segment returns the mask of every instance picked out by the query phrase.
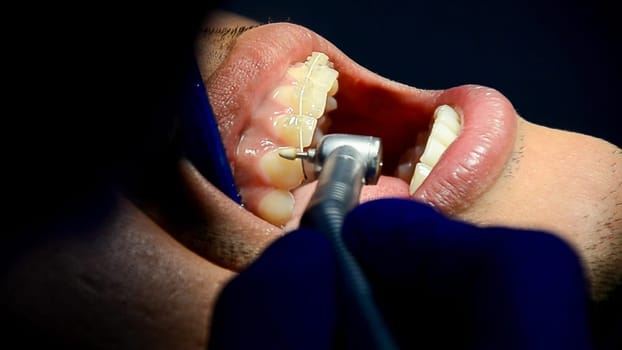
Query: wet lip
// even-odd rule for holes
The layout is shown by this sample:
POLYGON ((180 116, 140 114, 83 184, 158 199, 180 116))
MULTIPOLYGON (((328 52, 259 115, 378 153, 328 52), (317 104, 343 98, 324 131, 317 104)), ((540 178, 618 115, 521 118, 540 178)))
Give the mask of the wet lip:
POLYGON ((510 102, 499 92, 490 88, 474 85, 466 85, 443 91, 437 98, 437 104, 448 104, 457 108, 462 116, 462 130, 460 135, 446 151, 428 178, 414 194, 413 198, 429 203, 446 214, 456 213, 470 206, 477 197, 487 190, 502 172, 511 154, 516 137, 517 121, 516 114, 510 102))
MULTIPOLYGON (((304 60, 312 51, 320 51, 327 54, 340 74, 339 78, 340 90, 336 96, 339 108, 331 114, 332 125, 329 131, 371 135, 381 137, 385 151, 385 174, 392 174, 402 153, 415 142, 417 131, 426 128, 435 108, 441 104, 447 104, 457 109, 463 118, 463 129, 457 140, 449 147, 428 178, 412 197, 424 201, 449 214, 457 212, 467 207, 495 181, 510 155, 516 132, 516 116, 510 102, 495 90, 479 86, 467 85, 441 91, 421 90, 382 78, 355 63, 337 48, 316 34, 300 26, 279 23, 266 25, 250 30, 239 37, 229 56, 207 81, 209 96, 220 125, 224 143, 230 160, 234 159, 234 152, 242 130, 247 126, 252 112, 267 95, 259 92, 271 90, 290 64, 304 60)), ((386 191, 382 191, 382 183, 373 189, 366 187, 363 200, 389 196, 408 197, 406 182, 394 178, 386 191)), ((301 214, 309 194, 308 190, 296 190, 296 213, 301 214)))

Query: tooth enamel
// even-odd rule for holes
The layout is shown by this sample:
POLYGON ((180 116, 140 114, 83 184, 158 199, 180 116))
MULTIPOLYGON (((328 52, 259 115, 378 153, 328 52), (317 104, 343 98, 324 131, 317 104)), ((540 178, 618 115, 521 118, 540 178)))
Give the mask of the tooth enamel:
POLYGON ((427 177, 431 171, 431 168, 426 165, 422 163, 417 163, 417 164, 410 183, 410 194, 413 194, 420 186, 427 177))
POLYGON ((326 113, 336 110, 338 105, 337 102, 337 101, 334 97, 330 96, 326 98, 326 105, 325 109, 326 113))
POLYGON ((293 146, 306 147, 310 145, 313 139, 313 135, 317 125, 317 119, 311 117, 298 115, 284 115, 276 119, 274 123, 274 127, 277 135, 282 138, 286 146, 293 146))
POLYGON ((420 159, 420 162, 425 164, 430 167, 434 167, 444 152, 448 148, 445 146, 435 138, 435 135, 431 134, 430 138, 429 138, 424 151, 420 159))
MULTIPOLYGON (((304 91, 301 91, 301 99, 299 100, 299 104, 297 112, 300 114, 305 115, 316 118, 320 118, 324 113, 326 105, 326 98, 327 96, 325 91, 315 89, 311 88, 311 91, 307 92, 306 91, 310 87, 307 85, 304 91)), ((295 107, 293 111, 296 111, 295 107)))
POLYGON ((438 120, 433 124, 432 129, 430 134, 434 136, 434 139, 442 144, 446 148, 455 140, 457 136, 455 132, 450 129, 446 124, 438 120))
POLYGON ((434 121, 424 151, 417 164, 410 183, 410 191, 411 195, 416 191, 440 159, 446 150, 455 140, 460 132, 461 128, 460 118, 457 112, 451 107, 447 105, 441 105, 434 111, 434 121))
POLYGON ((333 84, 327 94, 327 95, 332 97, 333 96, 337 93, 339 88, 338 81, 339 80, 335 80, 333 83, 333 84))
POLYGON ((293 65, 293 66, 289 67, 287 71, 287 75, 293 79, 298 82, 303 81, 308 73, 308 66, 304 63, 300 62, 293 65))
POLYGON ((297 114, 298 106, 298 96, 300 92, 300 87, 293 85, 288 85, 284 86, 281 86, 277 88, 273 94, 273 98, 281 104, 290 108, 291 112, 297 114))
POLYGON ((435 124, 438 122, 443 124, 456 134, 460 133, 461 127, 460 118, 457 112, 451 107, 447 105, 442 105, 436 108, 434 115, 435 124))
POLYGON ((294 200, 293 196, 289 191, 283 190, 272 190, 265 195, 261 200, 258 206, 257 211, 258 211, 257 215, 263 219, 273 224, 278 226, 286 224, 292 215, 294 207, 294 200))
POLYGON ((260 167, 270 184, 276 188, 286 190, 292 189, 300 185, 304 178, 300 159, 294 160, 289 160, 284 158, 279 155, 279 150, 274 150, 263 155, 260 161, 260 167))
POLYGON ((291 85, 279 87, 275 92, 273 97, 282 104, 292 108, 292 114, 311 116, 309 117, 319 118, 324 114, 327 96, 331 96, 337 92, 338 88, 337 80, 338 72, 331 67, 328 58, 325 54, 314 51, 304 64, 295 64, 289 68, 287 74, 293 81, 291 85))

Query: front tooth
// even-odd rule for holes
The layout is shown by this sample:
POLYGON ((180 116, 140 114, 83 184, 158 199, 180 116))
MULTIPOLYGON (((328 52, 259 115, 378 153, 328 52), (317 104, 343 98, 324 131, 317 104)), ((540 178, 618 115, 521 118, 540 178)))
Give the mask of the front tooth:
POLYGON ((292 85, 282 86, 275 90, 273 96, 281 105, 288 106, 288 110, 291 114, 304 115, 318 119, 323 115, 326 108, 326 102, 327 98, 326 91, 322 91, 321 89, 315 89, 311 83, 304 86, 292 85))
POLYGON ((284 158, 279 155, 279 150, 274 150, 263 155, 260 161, 260 167, 263 173, 270 184, 276 188, 286 190, 292 189, 300 185, 304 179, 304 175, 302 171, 301 159, 293 160, 289 160, 284 158))
POLYGON ((316 118, 320 118, 324 113, 326 106, 326 99, 327 97, 326 92, 320 89, 316 89, 312 86, 307 85, 305 87, 305 91, 301 91, 298 107, 298 109, 294 108, 299 114, 305 115, 316 118), (311 90, 307 92, 306 90, 311 90))
POLYGON ((326 97, 334 95, 338 89, 337 78, 339 73, 331 67, 326 55, 315 51, 307 60, 304 64, 295 64, 288 69, 287 74, 292 81, 290 85, 279 87, 275 92, 274 97, 277 101, 286 106, 291 107, 292 114, 304 115, 316 118, 320 118, 324 113, 326 106, 326 97))
POLYGON ((289 191, 283 190, 271 190, 262 198, 257 208, 257 215, 263 219, 277 226, 285 225, 292 215, 294 207, 294 197, 289 191))
POLYGON ((287 75, 296 81, 303 81, 308 73, 309 69, 308 65, 304 63, 300 62, 295 64, 288 68, 287 73, 287 75))
POLYGON ((300 115, 284 115, 276 119, 274 123, 274 127, 277 135, 284 140, 286 146, 297 146, 301 148, 309 146, 312 142, 314 133, 318 122, 316 118, 300 115))
POLYGON ((289 111, 293 114, 298 114, 299 102, 298 97, 300 93, 300 87, 296 85, 283 85, 285 86, 280 86, 275 90, 273 94, 273 98, 279 103, 284 106, 287 106, 289 111))
POLYGON ((430 134, 434 136, 434 139, 441 143, 445 148, 449 146, 457 137, 457 133, 453 131, 451 127, 447 126, 447 124, 442 120, 436 119, 432 127, 430 134))
POLYGON ((334 80, 333 84, 327 94, 327 95, 332 97, 333 96, 337 93, 339 88, 338 81, 339 80, 334 80))
POLYGON ((410 186, 410 194, 412 195, 416 190, 416 189, 420 187, 423 182, 427 177, 431 171, 431 168, 425 164, 420 162, 415 166, 415 170, 411 179, 410 186))
POLYGON ((336 98, 332 96, 330 96, 326 98, 326 105, 325 112, 328 113, 333 111, 337 109, 338 105, 336 98))
POLYGON ((434 111, 434 120, 426 146, 420 159, 416 166, 410 185, 410 192, 412 195, 423 182, 449 146, 454 142, 460 132, 461 128, 460 118, 457 112, 449 106, 445 105, 441 105, 434 111))
POLYGON ((436 165, 440 158, 447 148, 447 147, 437 140, 433 134, 431 134, 428 140, 423 154, 420 159, 420 162, 424 163, 430 167, 434 167, 436 165))
POLYGON ((444 125, 456 134, 460 133, 461 127, 460 118, 457 112, 451 107, 447 105, 441 105, 435 110, 434 114, 435 124, 438 122, 444 125))

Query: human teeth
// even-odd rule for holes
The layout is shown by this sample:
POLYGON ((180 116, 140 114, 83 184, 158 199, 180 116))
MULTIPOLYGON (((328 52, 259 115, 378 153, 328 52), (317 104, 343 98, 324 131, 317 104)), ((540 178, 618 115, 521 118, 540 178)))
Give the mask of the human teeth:
POLYGON ((331 97, 335 95, 338 91, 339 87, 338 82, 338 80, 334 80, 333 84, 327 94, 327 95, 331 97))
POLYGON ((337 109, 338 103, 337 105, 337 101, 333 96, 329 96, 326 100, 326 105, 325 110, 327 113, 333 111, 337 109))
POLYGON ((419 162, 426 164, 430 167, 434 167, 448 146, 445 146, 437 139, 433 133, 431 133, 430 137, 427 142, 426 146, 422 155, 419 162))
POLYGON ((423 163, 420 162, 416 164, 412 179, 410 185, 410 192, 411 194, 415 192, 418 187, 420 187, 420 186, 430 173, 431 169, 430 167, 423 163))
POLYGON ((432 127, 430 134, 434 136, 433 139, 439 142, 444 148, 448 147, 456 138, 459 131, 453 131, 452 127, 446 125, 446 123, 438 119, 436 119, 432 127))
POLYGON ((338 72, 332 68, 325 53, 314 52, 307 59, 305 63, 297 64, 289 68, 287 74, 292 80, 290 85, 282 86, 277 89, 273 95, 276 100, 283 104, 292 108, 292 114, 311 116, 309 117, 319 118, 324 114, 327 96, 332 96, 337 92, 338 88, 336 81, 338 76, 338 72))
POLYGON ((257 215, 263 219, 277 226, 285 225, 292 215, 294 207, 294 197, 289 191, 283 190, 271 190, 262 198, 257 208, 257 215))
POLYGON ((460 118, 457 112, 451 107, 447 105, 442 105, 436 108, 434 115, 435 125, 437 121, 441 124, 445 125, 447 127, 457 135, 461 129, 460 118))
POLYGON ((457 112, 449 106, 445 105, 441 105, 434 111, 434 120, 426 146, 420 159, 415 168, 410 184, 410 194, 412 195, 422 184, 439 160, 450 144, 454 142, 461 129, 460 118, 457 112))
POLYGON ((327 98, 326 91, 318 90, 313 89, 313 86, 309 85, 303 88, 299 86, 282 86, 277 89, 273 96, 278 102, 289 107, 290 114, 304 115, 316 118, 321 117, 324 113, 326 106, 326 100, 327 98))
POLYGON ((297 146, 306 147, 310 145, 313 139, 313 135, 318 122, 316 118, 299 115, 283 115, 275 120, 274 125, 277 135, 280 136, 287 146, 297 146))
POLYGON ((276 188, 286 190, 292 189, 300 185, 304 179, 304 175, 302 171, 301 159, 291 160, 285 159, 279 155, 279 150, 274 150, 263 155, 260 161, 260 167, 269 183, 276 188))
MULTIPOLYGON (((294 108, 294 112, 300 114, 305 115, 316 118, 320 118, 324 113, 326 106, 326 92, 319 90, 313 90, 308 93, 301 92, 302 97, 300 97, 299 102, 298 109, 294 108)), ((306 89, 310 88, 307 85, 306 89)))
POLYGON ((310 146, 322 135, 320 125, 327 126, 329 122, 327 113, 337 108, 337 102, 334 96, 340 87, 337 82, 338 74, 324 53, 314 52, 303 62, 292 65, 266 104, 274 109, 269 113, 262 113, 258 118, 269 115, 274 143, 284 147, 271 150, 261 155, 258 161, 258 167, 263 178, 258 180, 261 184, 261 193, 248 192, 248 198, 253 198, 252 202, 247 203, 249 208, 260 217, 275 225, 284 226, 292 217, 294 206, 294 198, 290 190, 300 186, 305 179, 302 160, 294 159, 297 153, 310 146))

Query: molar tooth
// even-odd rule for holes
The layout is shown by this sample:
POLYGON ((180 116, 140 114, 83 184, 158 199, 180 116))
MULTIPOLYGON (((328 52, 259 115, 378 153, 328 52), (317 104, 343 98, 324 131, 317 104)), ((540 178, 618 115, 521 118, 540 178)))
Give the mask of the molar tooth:
POLYGON ((291 146, 306 147, 310 145, 313 139, 313 135, 316 129, 317 123, 317 119, 311 117, 300 115, 286 115, 276 118, 274 126, 277 135, 283 139, 286 145, 291 146))
POLYGON ((423 163, 420 162, 416 164, 414 173, 411 180, 409 190, 411 196, 420 186, 427 177, 431 171, 431 167, 430 167, 423 163))
POLYGON ((270 184, 278 189, 289 190, 298 186, 302 183, 304 176, 300 159, 294 160, 289 160, 284 158, 279 155, 279 150, 277 149, 263 155, 260 161, 260 167, 270 184))
POLYGON ((258 212, 257 215, 263 219, 277 226, 285 225, 292 215, 294 207, 294 197, 289 191, 281 190, 271 190, 261 200, 257 208, 258 212))

